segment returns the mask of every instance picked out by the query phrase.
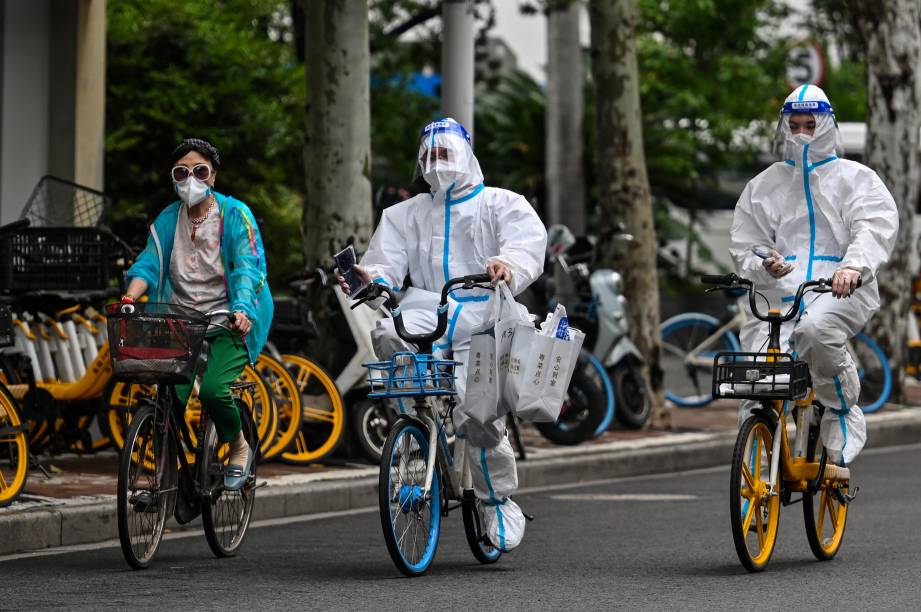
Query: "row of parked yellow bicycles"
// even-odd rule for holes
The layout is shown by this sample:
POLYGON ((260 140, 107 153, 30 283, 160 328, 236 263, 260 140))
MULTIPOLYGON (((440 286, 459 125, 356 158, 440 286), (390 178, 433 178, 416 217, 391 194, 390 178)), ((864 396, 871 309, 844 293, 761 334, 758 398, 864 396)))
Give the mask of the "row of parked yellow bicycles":
MULTIPOLYGON (((30 466, 41 468, 41 454, 93 453, 112 448, 121 450, 135 411, 157 392, 156 387, 114 380, 106 328, 105 305, 120 295, 119 276, 130 261, 130 250, 108 230, 96 227, 30 227, 28 218, 0 228, 0 293, 0 439, 0 506, 10 505, 23 492, 30 466)), ((243 402, 251 412, 257 428, 262 461, 277 460, 298 464, 320 461, 334 451, 342 438, 345 418, 343 401, 332 379, 319 364, 302 354, 282 354, 270 343, 254 365, 246 367, 241 377, 243 402)), ((188 403, 184 417, 194 433, 201 416, 200 405, 194 395, 188 403)))

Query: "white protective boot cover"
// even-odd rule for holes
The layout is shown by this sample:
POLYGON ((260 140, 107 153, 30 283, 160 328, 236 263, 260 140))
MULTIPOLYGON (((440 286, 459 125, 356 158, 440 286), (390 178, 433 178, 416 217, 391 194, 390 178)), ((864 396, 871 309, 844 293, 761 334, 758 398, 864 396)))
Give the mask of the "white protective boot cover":
POLYGON ((483 501, 485 529, 486 536, 491 543, 504 552, 510 551, 519 545, 524 535, 526 520, 519 506, 507 496, 517 489, 518 483, 514 452, 508 439, 504 437, 495 448, 483 448, 469 445, 467 451, 467 459, 471 472, 476 496, 483 501))

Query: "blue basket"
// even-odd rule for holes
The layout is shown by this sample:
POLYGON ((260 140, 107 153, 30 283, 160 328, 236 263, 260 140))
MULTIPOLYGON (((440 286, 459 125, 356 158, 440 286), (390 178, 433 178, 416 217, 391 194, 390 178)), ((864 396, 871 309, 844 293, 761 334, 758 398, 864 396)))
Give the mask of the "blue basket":
POLYGON ((455 382, 455 367, 459 362, 434 358, 430 355, 400 352, 394 354, 390 360, 363 364, 368 370, 368 380, 370 388, 368 398, 390 398, 456 395, 455 382))

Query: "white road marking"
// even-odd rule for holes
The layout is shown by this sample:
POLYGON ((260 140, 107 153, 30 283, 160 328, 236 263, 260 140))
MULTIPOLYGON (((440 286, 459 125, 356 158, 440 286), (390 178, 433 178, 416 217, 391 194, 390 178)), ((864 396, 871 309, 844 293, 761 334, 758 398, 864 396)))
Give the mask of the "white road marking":
POLYGON ((551 496, 551 499, 567 501, 624 501, 659 502, 687 501, 691 501, 699 498, 695 495, 671 494, 564 494, 551 496))

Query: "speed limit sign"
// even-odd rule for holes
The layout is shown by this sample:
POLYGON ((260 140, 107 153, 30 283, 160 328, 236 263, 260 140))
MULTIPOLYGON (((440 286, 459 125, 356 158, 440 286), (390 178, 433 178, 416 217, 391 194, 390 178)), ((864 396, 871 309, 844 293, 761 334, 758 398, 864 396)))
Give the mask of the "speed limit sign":
POLYGON ((788 84, 792 90, 803 84, 821 85, 824 77, 824 56, 821 48, 815 41, 805 40, 793 43, 788 50, 786 76, 788 84))

